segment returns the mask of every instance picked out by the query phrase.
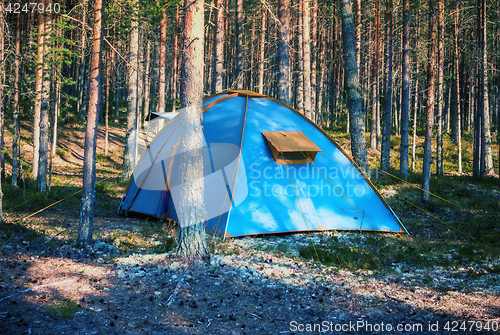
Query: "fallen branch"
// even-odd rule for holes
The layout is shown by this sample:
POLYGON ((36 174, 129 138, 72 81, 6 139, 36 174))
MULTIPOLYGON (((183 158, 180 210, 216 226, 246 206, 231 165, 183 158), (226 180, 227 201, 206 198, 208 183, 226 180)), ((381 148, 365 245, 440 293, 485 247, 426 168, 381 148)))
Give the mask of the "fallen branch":
POLYGON ((37 290, 37 289, 51 286, 55 286, 60 284, 64 284, 76 280, 74 279, 70 279, 62 281, 46 284, 35 286, 16 293, 6 297, 0 299, 0 302, 16 296, 20 294, 24 294, 30 291, 32 291, 37 290))
POLYGON ((72 227, 69 227, 60 232, 55 235, 46 241, 45 244, 49 243, 49 242, 55 238, 57 236, 63 233, 69 229, 70 228, 72 227))
POLYGON ((405 303, 405 302, 401 300, 390 296, 386 293, 384 291, 384 295, 388 298, 401 303, 405 303))
POLYGON ((173 292, 170 296, 167 301, 167 306, 170 306, 173 302, 175 299, 175 298, 180 291, 180 290, 185 279, 186 275, 183 275, 179 280, 173 292))

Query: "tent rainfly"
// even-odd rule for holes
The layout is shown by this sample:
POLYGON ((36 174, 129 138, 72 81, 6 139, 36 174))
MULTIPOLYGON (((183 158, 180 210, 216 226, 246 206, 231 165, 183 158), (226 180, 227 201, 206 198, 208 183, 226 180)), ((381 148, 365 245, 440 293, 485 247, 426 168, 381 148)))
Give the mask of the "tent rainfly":
MULTIPOLYGON (((355 163, 326 133, 292 108, 272 98, 249 91, 226 91, 205 98, 203 120, 204 142, 203 152, 205 193, 206 226, 209 231, 227 237, 273 233, 332 230, 358 230, 392 232, 405 232, 404 228, 395 214, 355 163)), ((121 211, 138 213, 160 218, 169 218, 176 221, 179 195, 179 172, 180 142, 182 127, 179 114, 166 125, 144 151, 131 179, 128 188, 120 206, 121 211)))

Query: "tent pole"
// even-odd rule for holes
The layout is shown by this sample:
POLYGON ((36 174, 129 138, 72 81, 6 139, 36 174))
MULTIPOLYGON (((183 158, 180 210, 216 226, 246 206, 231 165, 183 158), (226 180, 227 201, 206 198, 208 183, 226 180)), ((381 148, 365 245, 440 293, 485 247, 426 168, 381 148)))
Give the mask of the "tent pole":
POLYGON ((408 235, 410 235, 406 228, 390 206, 388 206, 388 207, 392 213, 395 218, 396 218, 400 225, 408 235))

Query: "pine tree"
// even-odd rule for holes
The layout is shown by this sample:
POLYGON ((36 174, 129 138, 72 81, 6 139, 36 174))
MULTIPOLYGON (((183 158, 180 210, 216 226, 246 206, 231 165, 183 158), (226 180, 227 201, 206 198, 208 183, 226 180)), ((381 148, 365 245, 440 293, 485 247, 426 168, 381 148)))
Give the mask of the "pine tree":
POLYGON ((35 180, 38 176, 39 157, 40 147, 40 125, 42 97, 43 87, 42 89, 43 81, 44 51, 45 20, 45 17, 42 13, 38 13, 38 31, 37 52, 36 75, 36 80, 35 89, 36 95, 34 109, 33 138, 33 168, 32 173, 35 180))
POLYGON ((21 14, 18 13, 16 23, 15 41, 14 70, 14 81, 13 122, 13 139, 12 152, 13 150, 12 159, 12 187, 17 189, 17 181, 19 176, 20 170, 19 166, 20 152, 20 136, 19 113, 19 93, 20 71, 20 46, 21 14))
POLYGON ((180 177, 180 191, 179 230, 177 254, 181 257, 194 258, 209 258, 209 253, 205 237, 205 223, 206 215, 204 201, 203 154, 203 82, 204 32, 204 0, 195 0, 191 3, 186 2, 185 11, 182 75, 181 107, 185 109, 181 114, 182 131, 181 140, 181 152, 179 165, 180 177))
POLYGON ((390 163, 390 148, 391 126, 392 95, 393 68, 393 61, 392 22, 392 15, 393 7, 392 0, 387 0, 386 23, 387 34, 386 53, 386 65, 387 77, 384 98, 384 113, 383 134, 381 146, 381 169, 385 171, 389 171, 390 163))
POLYGON ((443 92, 444 70, 444 0, 438 0, 438 83, 437 106, 437 125, 436 154, 436 174, 439 176, 443 175, 443 102, 443 92))
POLYGON ((302 4, 302 27, 303 57, 301 61, 303 62, 303 68, 304 96, 304 114, 309 120, 314 121, 313 117, 311 101, 312 90, 311 85, 311 58, 310 35, 310 17, 309 0, 301 0, 302 4))
POLYGON ((214 63, 212 79, 212 93, 221 92, 223 87, 224 63, 224 52, 225 30, 224 20, 225 18, 225 13, 224 0, 217 0, 216 3, 217 11, 214 39, 214 63))
POLYGON ((404 180, 407 180, 408 176, 408 160, 409 138, 409 115, 410 93, 410 87, 409 83, 410 79, 410 31, 409 27, 410 21, 410 0, 403 0, 403 48, 402 71, 402 85, 401 108, 401 136, 400 159, 400 169, 401 175, 404 180))
POLYGON ((363 120, 362 101, 360 90, 359 79, 356 58, 355 38, 353 16, 351 0, 342 0, 342 22, 344 63, 346 75, 347 95, 347 105, 351 120, 350 124, 351 144, 352 153, 355 159, 364 167, 367 159, 364 122, 363 120))
POLYGON ((425 139, 423 163, 423 173, 422 188, 424 191, 422 194, 422 201, 427 202, 429 199, 429 195, 430 177, 431 171, 430 167, 431 163, 431 143, 433 135, 434 117, 434 105, 435 83, 435 67, 436 57, 435 53, 436 41, 436 26, 434 8, 434 0, 429 0, 429 36, 428 57, 427 80, 427 93, 426 110, 427 110, 425 139))
POLYGON ((101 79, 100 66, 102 54, 102 30, 104 9, 102 4, 102 0, 95 0, 94 9, 94 16, 93 39, 90 80, 90 96, 87 117, 87 121, 85 137, 85 143, 83 167, 83 180, 82 199, 78 232, 78 247, 85 248, 92 245, 92 235, 94 211, 95 200, 96 164, 96 149, 98 129, 98 111, 100 107, 101 99, 101 79))
MULTIPOLYGON (((159 65, 159 83, 158 106, 158 112, 162 113, 166 112, 166 54, 167 32, 167 15, 164 10, 162 19, 160 23, 160 42, 159 65)), ((132 24, 134 26, 138 23, 134 20, 132 24)), ((132 60, 132 50, 131 52, 131 62, 132 60)), ((137 28, 133 28, 134 32, 137 28)), ((134 46, 134 53, 136 53, 134 46)), ((136 65, 132 65, 133 67, 136 65)))
POLYGON ((128 83, 128 96, 127 100, 128 104, 127 115, 127 126, 125 150, 124 155, 123 176, 124 180, 130 178, 136 163, 138 130, 138 119, 139 115, 138 104, 138 83, 139 79, 138 75, 139 27, 137 19, 138 7, 138 0, 134 0, 132 5, 133 11, 133 16, 131 19, 131 25, 129 55, 128 74, 127 79, 128 83))
POLYGON ((279 0, 278 4, 279 8, 280 32, 280 38, 278 44, 278 49, 279 65, 277 95, 278 100, 290 105, 291 103, 289 94, 290 86, 290 35, 290 0, 279 0))

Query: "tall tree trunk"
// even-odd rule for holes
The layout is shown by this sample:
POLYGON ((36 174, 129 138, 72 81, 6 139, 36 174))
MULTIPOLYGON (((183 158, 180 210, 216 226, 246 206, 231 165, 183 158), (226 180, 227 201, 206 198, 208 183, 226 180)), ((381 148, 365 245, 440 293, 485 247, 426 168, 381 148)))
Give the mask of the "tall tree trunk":
POLYGON ((203 153, 203 67, 204 45, 204 0, 193 0, 193 2, 186 2, 185 9, 184 43, 183 52, 181 107, 186 108, 181 115, 182 128, 181 143, 181 153, 179 166, 180 176, 180 202, 178 247, 177 252, 179 256, 190 258, 209 258, 209 253, 205 237, 205 224, 206 214, 204 202, 203 153))
POLYGON ((144 72, 143 68, 144 62, 144 29, 140 25, 139 30, 139 40, 137 57, 137 120, 138 134, 140 134, 140 130, 142 126, 142 113, 143 89, 143 82, 144 84, 143 78, 144 72))
POLYGON ((317 23, 318 19, 317 14, 317 0, 313 0, 312 16, 311 35, 312 52, 311 53, 311 104, 313 120, 316 124, 320 125, 321 115, 317 106, 317 90, 318 92, 317 83, 317 75, 318 71, 317 66, 317 23))
POLYGON ((482 174, 493 174, 493 161, 491 145, 491 134, 490 130, 491 128, 489 103, 488 72, 487 43, 487 23, 486 0, 481 0, 482 14, 481 18, 482 24, 481 26, 482 30, 482 54, 482 60, 483 77, 482 84, 483 86, 481 90, 483 94, 482 98, 483 100, 482 104, 483 108, 482 119, 483 124, 482 127, 482 146, 485 148, 482 151, 482 160, 485 162, 482 165, 482 174))
POLYGON ((13 113, 13 139, 12 152, 13 150, 12 159, 12 187, 17 189, 17 183, 18 177, 21 171, 19 167, 20 139, 19 111, 19 89, 20 73, 19 75, 20 67, 20 42, 21 20, 21 14, 18 14, 16 22, 15 43, 15 53, 14 76, 14 90, 13 113))
MULTIPOLYGON (((37 188, 38 192, 44 192, 47 188, 47 170, 49 146, 49 121, 50 77, 48 65, 49 61, 45 60, 43 63, 43 76, 41 94, 40 122, 39 155, 37 182, 37 188)), ((51 27, 51 15, 46 13, 45 22, 45 33, 47 37, 50 33, 51 27)), ((49 43, 48 38, 44 41, 43 50, 43 54, 49 54, 49 43)))
MULTIPOLYGON (((115 111, 114 122, 118 124, 119 118, 120 89, 118 85, 120 77, 119 66, 119 61, 120 63, 118 52, 119 42, 115 42, 115 52, 113 52, 113 61, 114 69, 113 67, 115 78, 113 82, 115 101, 115 111)), ((115 37, 118 38, 117 34, 115 37)))
POLYGON ((101 78, 100 69, 101 55, 102 33, 102 21, 103 11, 102 0, 95 0, 94 13, 93 41, 90 80, 90 95, 87 120, 83 166, 83 179, 82 200, 80 214, 80 220, 78 230, 78 245, 82 248, 86 248, 92 244, 92 233, 94 212, 95 198, 96 167, 95 162, 97 137, 98 131, 98 120, 97 115, 101 101, 101 78))
MULTIPOLYGON (((419 87, 419 58, 416 54, 415 59, 416 66, 415 77, 414 99, 413 118, 412 141, 412 171, 415 172, 416 170, 416 152, 417 130, 417 120, 419 104, 419 98, 420 94, 419 87)), ((416 39, 420 38, 420 19, 419 21, 420 15, 420 0, 418 9, 416 29, 417 33, 416 39)))
MULTIPOLYGON (((126 140, 124 156, 123 178, 127 179, 131 177, 136 163, 137 152, 138 124, 138 57, 139 35, 138 23, 136 18, 133 18, 131 22, 131 28, 129 49, 128 82, 128 96, 127 125, 126 140)), ((137 13, 138 7, 138 0, 134 0, 133 4, 134 12, 137 13)), ((166 90, 160 88, 160 94, 166 90)), ((162 112, 166 111, 164 106, 162 112)))
POLYGON ((247 86, 249 90, 254 90, 254 86, 255 88, 256 86, 254 83, 254 73, 255 59, 254 54, 255 49, 254 45, 255 37, 256 24, 256 20, 255 18, 256 16, 255 11, 252 15, 251 23, 251 33, 250 40, 246 43, 248 43, 250 47, 249 66, 249 72, 247 86))
POLYGON ((167 29, 167 15, 164 11, 163 17, 160 23, 160 47, 159 70, 159 84, 158 107, 158 112, 162 113, 166 112, 166 51, 167 29))
MULTIPOLYGON (((146 51, 145 68, 143 78, 144 87, 143 88, 143 112, 142 119, 145 120, 150 111, 149 107, 150 105, 150 97, 151 75, 151 41, 148 37, 146 44, 146 51)), ((105 103, 108 104, 108 101, 105 103)), ((106 94, 107 100, 108 98, 106 94)), ((174 90, 175 93, 175 87, 174 90)))
POLYGON ((427 202, 429 199, 429 192, 431 169, 431 143, 433 135, 434 115, 434 105, 435 83, 435 65, 436 57, 435 53, 436 41, 436 22, 434 10, 434 0, 429 0, 429 45, 428 49, 427 90, 427 105, 426 107, 427 111, 426 126, 424 150, 422 179, 422 188, 424 191, 422 194, 422 201, 427 202))
POLYGON ((361 4, 361 0, 356 0, 357 7, 356 10, 356 47, 357 55, 356 53, 357 58, 358 74, 359 78, 361 78, 361 23, 362 17, 361 4))
POLYGON ((177 84, 178 78, 178 57, 179 59, 178 44, 179 44, 178 39, 180 19, 179 7, 176 7, 176 15, 175 22, 176 20, 173 41, 173 48, 172 81, 172 99, 173 101, 172 112, 176 112, 176 108, 178 92, 177 84))
POLYGON ((443 122, 442 118, 443 112, 443 92, 444 70, 444 0, 438 0, 438 62, 438 78, 437 111, 437 132, 436 151, 437 155, 436 162, 436 173, 439 177, 443 175, 443 122))
POLYGON ((59 67, 56 72, 56 82, 55 84, 54 113, 53 125, 51 149, 51 156, 54 156, 56 154, 57 142, 58 119, 60 113, 61 95, 61 68, 59 67))
POLYGON ((237 7, 236 10, 236 16, 237 14, 236 23, 236 72, 235 76, 236 80, 236 89, 240 90, 244 89, 244 83, 243 60, 243 0, 236 0, 237 7))
MULTIPOLYGON (((4 60, 5 52, 4 48, 5 42, 4 12, 4 1, 2 0, 0 3, 0 179, 5 176, 5 162, 4 145, 5 147, 4 138, 4 115, 5 115, 3 102, 4 96, 5 72, 4 60)), ((0 188, 0 224, 2 219, 2 202, 1 185, 0 188)))
POLYGON ((482 132, 483 132, 482 127, 484 124, 482 119, 484 115, 483 94, 484 85, 483 66, 484 64, 482 55, 483 49, 482 44, 483 40, 482 35, 482 0, 477 0, 477 43, 478 47, 477 54, 477 73, 476 77, 477 83, 475 104, 474 123, 473 144, 474 142, 473 157, 473 176, 478 177, 484 173, 484 147, 481 142, 484 140, 482 132))
POLYGON ((342 0, 342 20, 344 63, 346 76, 347 100, 347 105, 351 119, 350 127, 351 141, 351 148, 353 157, 357 160, 361 167, 366 168, 366 164, 367 156, 366 151, 365 132, 362 107, 362 99, 360 91, 359 79, 356 58, 355 35, 351 0, 342 0))
POLYGON ((289 97, 290 87, 290 18, 290 0, 279 0, 278 3, 279 9, 280 31, 280 38, 278 44, 279 70, 278 75, 278 80, 277 99, 291 106, 290 95, 289 97))
POLYGON ((402 85, 401 108, 401 137, 400 160, 400 169, 401 175, 404 180, 407 180, 408 176, 408 161, 409 139, 409 116, 410 94, 410 88, 409 84, 410 78, 410 21, 410 7, 409 0, 403 0, 403 48, 402 71, 402 85))
POLYGON ((319 119, 319 123, 322 128, 324 120, 324 126, 329 129, 329 122, 328 109, 323 107, 323 102, 325 83, 326 80, 325 75, 325 36, 326 34, 324 25, 322 25, 321 31, 320 36, 321 34, 320 43, 320 50, 319 63, 320 75, 318 84, 317 101, 318 110, 320 114, 319 119))
POLYGON ((261 25, 260 41, 259 58, 259 81, 258 90, 260 94, 264 94, 264 78, 265 56, 265 45, 266 23, 266 10, 263 6, 262 10, 261 25))
POLYGON ((40 148, 40 116, 42 100, 43 69, 44 63, 43 56, 44 50, 45 16, 39 12, 38 17, 38 24, 37 57, 35 89, 36 94, 34 108, 33 140, 33 166, 32 173, 33 179, 37 179, 38 175, 39 156, 40 148))
POLYGON ((106 55, 106 92, 105 97, 106 95, 105 108, 105 151, 104 153, 106 157, 108 156, 109 144, 108 145, 109 131, 109 102, 110 98, 109 94, 110 90, 110 83, 111 67, 112 61, 111 56, 113 53, 113 51, 109 49, 106 55))
POLYGON ((455 11, 454 34, 454 78, 453 82, 454 88, 454 95, 451 115, 455 115, 456 124, 452 126, 457 128, 455 129, 458 154, 458 173, 462 173, 462 154, 461 131, 462 130, 461 123, 461 116, 460 89, 459 66, 459 61, 458 34, 458 29, 460 14, 460 0, 455 0, 455 11))
POLYGON ((392 37, 393 5, 392 0, 387 0, 386 5, 387 9, 386 14, 386 28, 387 32, 386 55, 386 63, 387 77, 384 98, 384 113, 383 134, 381 146, 381 169, 385 171, 389 171, 390 165, 390 148, 391 126, 392 95, 393 65, 393 44, 392 37))
POLYGON ((79 72, 78 83, 78 89, 77 110, 79 113, 81 121, 85 119, 85 101, 84 92, 86 84, 85 68, 86 66, 85 58, 86 48, 86 18, 87 4, 87 0, 82 0, 82 21, 80 47, 79 72))
POLYGON ((304 70, 303 54, 304 56, 303 47, 303 36, 302 32, 303 22, 302 7, 299 1, 299 5, 297 9, 298 23, 297 41, 296 54, 297 54, 296 61, 297 84, 297 88, 296 109, 302 114, 304 114, 304 78, 303 74, 304 70))
POLYGON ((311 59, 310 36, 310 19, 309 0, 301 0, 302 4, 302 29, 303 51, 303 62, 304 100, 304 113, 306 117, 310 120, 314 121, 312 112, 311 99, 311 59))
POLYGON ((222 92, 223 86, 224 64, 224 52, 225 30, 225 13, 224 0, 217 0, 216 5, 217 9, 216 24, 214 31, 214 64, 212 80, 212 93, 222 92))
POLYGON ((377 150, 378 146, 377 140, 378 128, 379 92, 379 72, 378 68, 379 60, 379 21, 380 5, 379 0, 375 0, 374 43, 374 52, 372 68, 373 73, 372 76, 373 80, 372 109, 372 114, 371 121, 372 127, 370 135, 370 147, 377 150))

